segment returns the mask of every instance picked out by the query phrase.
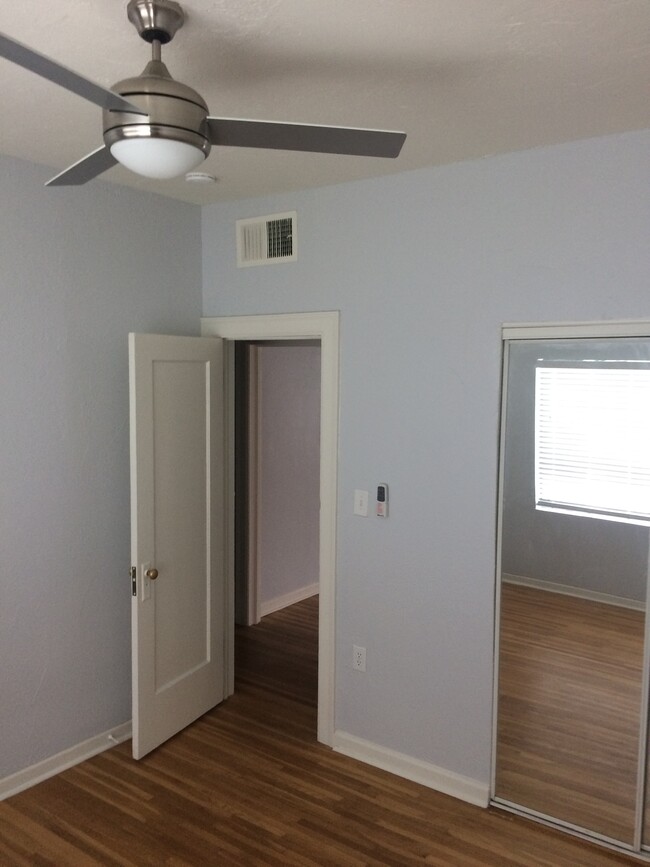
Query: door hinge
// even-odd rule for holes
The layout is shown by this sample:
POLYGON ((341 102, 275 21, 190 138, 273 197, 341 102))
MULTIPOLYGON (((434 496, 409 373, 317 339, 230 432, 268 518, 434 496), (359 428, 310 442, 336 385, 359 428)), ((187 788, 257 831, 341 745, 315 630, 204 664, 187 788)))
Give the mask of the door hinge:
POLYGON ((137 596, 137 585, 136 578, 137 570, 135 566, 130 567, 131 588, 132 596, 137 596))

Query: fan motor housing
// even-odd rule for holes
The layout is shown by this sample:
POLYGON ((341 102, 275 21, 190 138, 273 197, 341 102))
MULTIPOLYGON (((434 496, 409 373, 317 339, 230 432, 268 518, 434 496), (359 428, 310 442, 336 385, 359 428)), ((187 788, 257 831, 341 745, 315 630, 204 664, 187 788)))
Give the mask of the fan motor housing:
POLYGON ((122 139, 156 137, 181 141, 201 149, 207 157, 211 146, 207 127, 208 106, 200 95, 190 87, 171 78, 162 61, 151 60, 141 76, 123 80, 114 85, 112 89, 146 112, 147 116, 133 113, 103 110, 103 129, 104 141, 107 147, 122 139))

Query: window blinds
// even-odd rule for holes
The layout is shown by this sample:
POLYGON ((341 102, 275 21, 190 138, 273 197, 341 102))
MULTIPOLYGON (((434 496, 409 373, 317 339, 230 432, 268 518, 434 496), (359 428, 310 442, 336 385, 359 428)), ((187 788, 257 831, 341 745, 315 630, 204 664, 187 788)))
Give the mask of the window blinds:
POLYGON ((535 395, 535 494, 537 507, 650 524, 650 371, 645 369, 574 367, 537 367, 535 395))

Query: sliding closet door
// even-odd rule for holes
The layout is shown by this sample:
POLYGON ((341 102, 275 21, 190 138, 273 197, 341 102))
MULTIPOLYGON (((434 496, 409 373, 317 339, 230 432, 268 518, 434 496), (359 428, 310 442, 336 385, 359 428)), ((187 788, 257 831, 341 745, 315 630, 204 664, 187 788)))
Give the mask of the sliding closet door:
POLYGON ((502 484, 496 754, 494 800, 628 846, 639 845, 635 833, 640 813, 638 800, 641 734, 645 620, 650 500, 650 340, 636 338, 510 341, 507 356, 505 419, 502 440, 502 484))

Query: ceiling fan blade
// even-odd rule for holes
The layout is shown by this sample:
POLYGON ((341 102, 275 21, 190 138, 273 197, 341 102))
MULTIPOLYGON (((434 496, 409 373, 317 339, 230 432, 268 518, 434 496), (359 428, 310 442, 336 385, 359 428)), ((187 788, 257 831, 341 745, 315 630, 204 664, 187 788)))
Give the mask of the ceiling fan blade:
POLYGON ((81 185, 96 177, 118 163, 106 146, 102 145, 48 181, 45 186, 64 186, 81 185))
POLYGON ((0 32, 0 56, 84 98, 105 109, 116 111, 126 111, 142 114, 146 113, 126 100, 118 94, 91 81, 49 58, 5 35, 0 32))
POLYGON ((406 137, 404 132, 341 127, 240 119, 207 117, 212 145, 261 148, 394 158, 398 156, 406 137))

